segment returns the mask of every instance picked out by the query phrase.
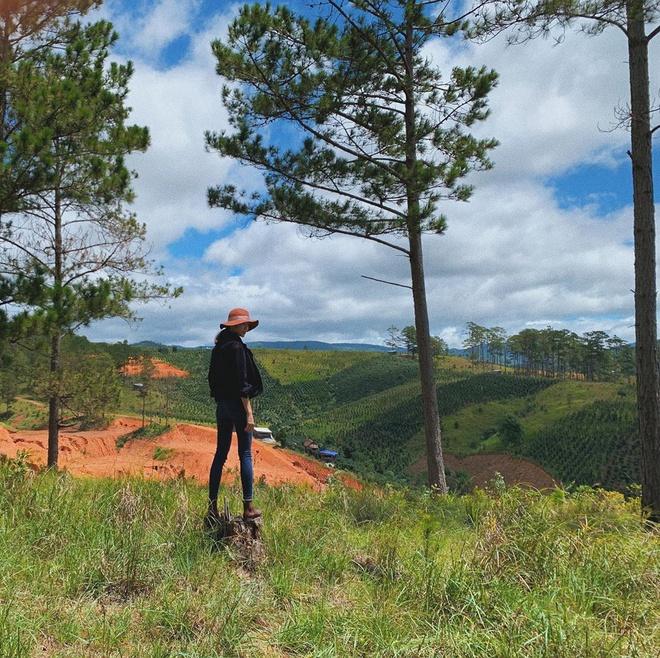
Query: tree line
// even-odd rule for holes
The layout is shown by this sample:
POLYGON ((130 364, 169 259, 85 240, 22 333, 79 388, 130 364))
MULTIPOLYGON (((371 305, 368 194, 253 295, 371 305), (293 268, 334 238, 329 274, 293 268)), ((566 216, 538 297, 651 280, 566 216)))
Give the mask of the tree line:
MULTIPOLYGON (((413 356, 417 355, 418 351, 417 333, 415 325, 409 325, 400 330, 396 326, 392 325, 387 330, 387 337, 384 344, 393 352, 401 352, 405 351, 408 355, 413 356)), ((445 356, 449 353, 449 349, 445 340, 438 336, 430 336, 431 352, 434 357, 445 356)))
POLYGON ((550 326, 543 329, 527 328, 509 337, 502 327, 485 327, 473 322, 467 322, 463 345, 469 354, 469 358, 476 363, 498 365, 505 369, 510 368, 518 372, 551 377, 576 378, 592 381, 614 380, 620 376, 635 376, 635 349, 620 338, 600 330, 589 331, 580 335, 567 329, 556 329, 550 326))

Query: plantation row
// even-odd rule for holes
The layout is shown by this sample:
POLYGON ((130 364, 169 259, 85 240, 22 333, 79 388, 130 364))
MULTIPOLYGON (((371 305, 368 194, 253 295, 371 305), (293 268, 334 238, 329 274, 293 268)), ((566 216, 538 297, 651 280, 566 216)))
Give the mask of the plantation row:
POLYGON ((640 483, 640 446, 635 405, 630 401, 599 401, 577 412, 571 414, 542 431, 525 446, 525 453, 539 462, 556 477, 566 483, 571 482, 580 485, 599 485, 605 488, 628 492, 631 486, 640 483))
MULTIPOLYGON (((420 431, 422 426, 422 408, 419 387, 399 388, 397 402, 387 407, 377 405, 385 399, 378 396, 362 399, 358 404, 366 410, 372 410, 371 417, 357 424, 347 423, 342 419, 351 417, 346 407, 339 407, 326 417, 322 436, 333 436, 345 456, 345 465, 359 472, 367 473, 372 472, 402 478, 407 467, 413 460, 407 445, 412 437, 420 431)), ((553 380, 534 378, 526 378, 500 374, 484 373, 470 378, 439 385, 437 389, 440 414, 446 416, 469 404, 482 403, 494 400, 529 396, 551 385, 553 380)))

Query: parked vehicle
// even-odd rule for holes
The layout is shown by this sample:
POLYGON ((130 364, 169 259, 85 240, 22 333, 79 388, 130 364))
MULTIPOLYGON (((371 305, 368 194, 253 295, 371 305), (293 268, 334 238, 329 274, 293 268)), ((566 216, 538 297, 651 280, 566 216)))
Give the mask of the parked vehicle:
POLYGON ((273 436, 272 431, 267 427, 254 427, 253 432, 253 437, 265 443, 279 445, 273 436))

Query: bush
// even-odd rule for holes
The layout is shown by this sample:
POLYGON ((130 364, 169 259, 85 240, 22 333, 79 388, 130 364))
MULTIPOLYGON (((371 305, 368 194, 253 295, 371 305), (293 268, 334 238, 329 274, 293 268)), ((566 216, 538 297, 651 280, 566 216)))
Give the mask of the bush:
POLYGON ((512 415, 507 415, 500 425, 498 431, 499 434, 505 447, 512 450, 519 450, 523 442, 523 430, 517 418, 512 415))

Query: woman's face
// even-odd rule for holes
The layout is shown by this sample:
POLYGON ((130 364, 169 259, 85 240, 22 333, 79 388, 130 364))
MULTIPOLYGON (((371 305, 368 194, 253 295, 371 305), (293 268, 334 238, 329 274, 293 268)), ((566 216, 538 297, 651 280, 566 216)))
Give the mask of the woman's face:
POLYGON ((249 323, 241 323, 243 324, 236 325, 232 327, 231 326, 232 332, 233 331, 239 335, 239 336, 244 337, 247 332, 249 329, 249 323))

